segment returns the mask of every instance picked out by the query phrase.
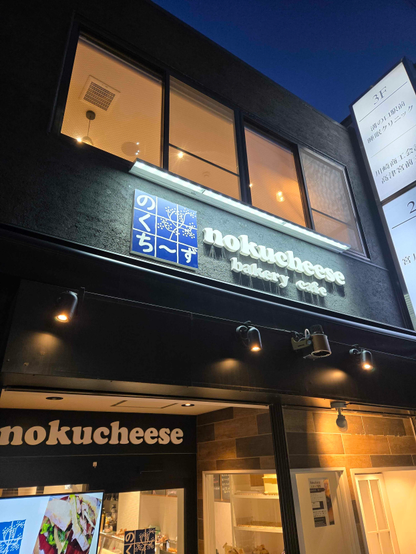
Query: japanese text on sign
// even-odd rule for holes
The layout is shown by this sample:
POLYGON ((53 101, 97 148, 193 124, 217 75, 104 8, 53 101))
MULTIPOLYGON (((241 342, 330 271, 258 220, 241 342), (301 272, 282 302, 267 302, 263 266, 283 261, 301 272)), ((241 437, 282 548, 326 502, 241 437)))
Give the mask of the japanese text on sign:
POLYGON ((136 189, 134 197, 134 206, 131 253, 138 254, 196 269, 198 265, 197 222, 197 212, 136 189))
POLYGON ((416 180, 416 95, 403 63, 400 63, 385 77, 359 100, 352 107, 373 178, 381 201, 386 199, 410 184, 416 180))

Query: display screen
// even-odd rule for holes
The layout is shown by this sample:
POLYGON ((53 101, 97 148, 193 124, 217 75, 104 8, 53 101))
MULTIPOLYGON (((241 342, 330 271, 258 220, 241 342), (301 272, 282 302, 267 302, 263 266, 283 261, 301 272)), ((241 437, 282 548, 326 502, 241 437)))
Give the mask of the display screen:
POLYGON ((354 104, 352 108, 372 175, 380 200, 384 200, 416 181, 416 97, 415 92, 404 65, 400 63, 354 104))
POLYGON ((103 492, 82 493, 5 498, 0 498, 0 552, 8 552, 16 554, 96 554, 97 550, 103 497, 103 492))

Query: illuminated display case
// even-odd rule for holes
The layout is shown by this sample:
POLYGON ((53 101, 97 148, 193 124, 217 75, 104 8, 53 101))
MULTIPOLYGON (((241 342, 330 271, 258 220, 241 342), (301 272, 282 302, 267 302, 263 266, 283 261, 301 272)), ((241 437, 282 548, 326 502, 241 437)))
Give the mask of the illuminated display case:
POLYGON ((204 473, 204 534, 207 545, 207 554, 223 553, 228 554, 235 549, 238 554, 250 553, 261 554, 281 554, 284 549, 280 509, 280 504, 276 473, 262 471, 250 472, 204 473))

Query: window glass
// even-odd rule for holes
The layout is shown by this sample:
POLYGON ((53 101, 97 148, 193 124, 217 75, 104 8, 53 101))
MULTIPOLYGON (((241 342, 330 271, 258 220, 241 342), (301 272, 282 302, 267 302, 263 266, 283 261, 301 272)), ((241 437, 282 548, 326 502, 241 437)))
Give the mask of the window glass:
POLYGON ((128 64, 81 38, 78 43, 61 132, 77 140, 131 161, 137 158, 161 166, 162 85, 159 79, 128 64))
POLYGON ((246 128, 245 132, 252 201, 253 205, 261 209, 293 222, 305 226, 305 220, 293 152, 285 148, 251 130, 246 128))
POLYGON ((170 128, 169 170, 174 173, 235 198, 239 198, 239 183, 235 139, 234 116, 233 111, 179 81, 172 79, 170 97, 170 128))
POLYGON ((363 249, 347 187, 346 176, 343 168, 309 151, 302 150, 301 155, 306 183, 308 191, 314 224, 317 231, 332 238, 351 245, 354 250, 363 252, 363 249))

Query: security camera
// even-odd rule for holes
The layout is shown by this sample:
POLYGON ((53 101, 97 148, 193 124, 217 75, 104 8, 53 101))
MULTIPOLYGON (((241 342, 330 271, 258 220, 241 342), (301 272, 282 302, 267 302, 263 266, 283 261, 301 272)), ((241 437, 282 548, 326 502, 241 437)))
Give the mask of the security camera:
POLYGON ((347 429, 348 427, 348 423, 346 417, 342 413, 342 409, 346 408, 347 404, 346 402, 340 401, 332 401, 331 404, 331 408, 336 409, 338 412, 338 416, 336 420, 336 424, 339 428, 343 429, 347 429))
POLYGON ((299 350, 303 350, 303 358, 308 359, 317 359, 331 355, 331 351, 328 338, 324 333, 321 325, 314 325, 307 329, 306 328, 303 336, 298 333, 291 339, 292 347, 295 351, 299 350))

